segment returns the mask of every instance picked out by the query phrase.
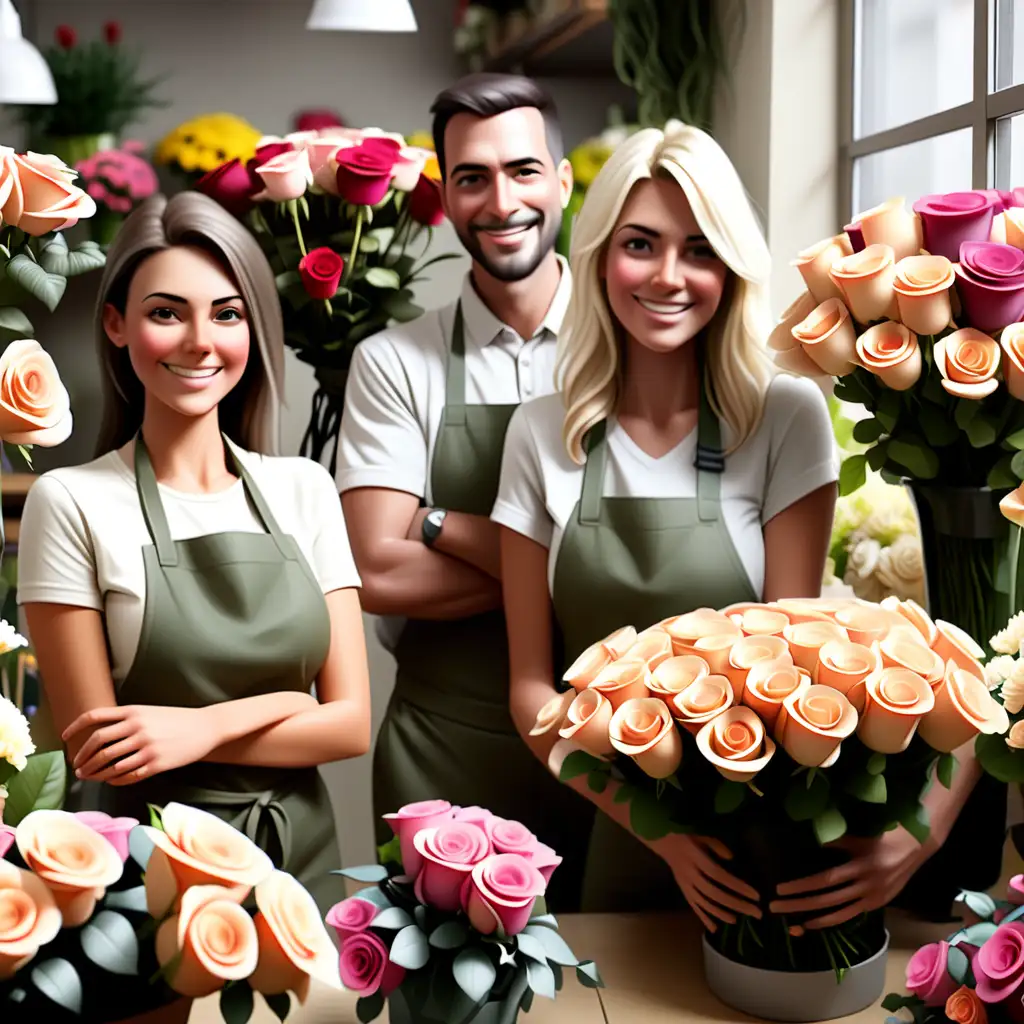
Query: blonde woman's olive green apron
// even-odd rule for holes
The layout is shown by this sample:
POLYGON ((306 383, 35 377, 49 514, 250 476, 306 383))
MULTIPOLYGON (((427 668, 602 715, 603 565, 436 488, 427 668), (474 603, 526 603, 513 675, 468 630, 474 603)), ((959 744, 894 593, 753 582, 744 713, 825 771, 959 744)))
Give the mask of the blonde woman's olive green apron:
MULTIPOLYGON (((396 684, 374 750, 373 781, 378 843, 388 842, 392 834, 381 816, 415 800, 444 799, 460 806, 482 806, 502 817, 520 821, 565 859, 553 875, 546 899, 552 910, 576 910, 593 813, 591 804, 552 777, 520 737, 510 717, 508 645, 504 613, 498 610, 457 620, 408 620, 398 642, 396 684)), ((484 516, 490 514, 497 492, 505 434, 516 405, 467 405, 465 398, 465 346, 461 303, 457 308, 446 374, 446 402, 436 437, 431 472, 432 503, 438 508, 484 516)))
MULTIPOLYGON (((552 598, 563 641, 566 668, 588 646, 628 623, 640 630, 668 617, 704 606, 719 608, 733 603, 758 600, 724 522, 720 501, 720 478, 724 468, 719 421, 702 393, 697 424, 697 482, 695 498, 630 498, 602 496, 607 456, 606 421, 597 424, 587 435, 587 453, 580 498, 566 527, 557 556, 552 598)), ((666 863, 607 815, 597 814, 586 869, 582 905, 585 912, 677 909, 686 904, 666 863)))
MULTIPOLYGON (((146 589, 143 623, 136 657, 117 695, 119 703, 199 708, 222 702, 288 690, 308 692, 327 655, 330 641, 330 619, 323 593, 293 538, 282 533, 255 483, 226 438, 225 450, 266 533, 230 532, 172 541, 152 464, 140 434, 135 445, 135 473, 140 502, 152 543, 143 549, 146 589)), ((237 828, 268 853, 275 865, 299 878, 324 912, 344 894, 328 873, 341 865, 331 804, 316 768, 272 768, 199 762, 123 787, 99 786, 98 808, 114 815, 130 815, 148 822, 147 802, 159 806, 174 801, 209 811, 237 828)))

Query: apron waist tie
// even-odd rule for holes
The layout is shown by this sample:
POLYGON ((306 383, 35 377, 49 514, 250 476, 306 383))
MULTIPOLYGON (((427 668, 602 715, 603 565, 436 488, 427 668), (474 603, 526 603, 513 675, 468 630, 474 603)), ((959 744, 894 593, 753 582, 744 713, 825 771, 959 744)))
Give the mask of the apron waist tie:
POLYGON ((276 792, 272 790, 254 793, 238 793, 200 789, 189 795, 198 803, 210 806, 236 810, 245 816, 239 829, 252 842, 259 845, 258 836, 262 825, 266 825, 268 831, 275 836, 280 847, 282 860, 281 866, 287 868, 291 861, 291 849, 292 843, 291 826, 288 815, 276 792))
POLYGON ((394 697, 427 714, 435 715, 464 726, 518 737, 518 732, 511 718, 507 693, 498 701, 439 687, 417 676, 414 671, 403 670, 400 666, 396 675, 394 697))

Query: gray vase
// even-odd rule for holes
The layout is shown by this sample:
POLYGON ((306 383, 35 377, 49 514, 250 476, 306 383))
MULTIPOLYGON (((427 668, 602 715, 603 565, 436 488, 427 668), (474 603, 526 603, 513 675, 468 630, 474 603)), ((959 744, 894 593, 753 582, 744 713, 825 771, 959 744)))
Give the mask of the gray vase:
POLYGON ((886 931, 884 946, 871 958, 848 969, 841 982, 837 982, 834 971, 791 972, 773 971, 750 967, 725 957, 712 948, 704 936, 703 943, 704 973, 709 990, 724 1004, 755 1017, 782 1022, 821 1022, 854 1014, 870 1006, 879 999, 884 989, 889 936, 886 931))
MULTIPOLYGON (((449 1024, 449 1022, 426 1016, 419 1008, 412 1006, 401 986, 387 997, 389 1024, 449 1024)), ((512 1017, 508 1016, 509 1010, 505 1003, 500 1001, 493 1001, 484 1004, 468 1024, 514 1024, 518 1016, 518 1010, 512 1011, 512 1017), (504 1010, 505 1016, 501 1016, 504 1010)))

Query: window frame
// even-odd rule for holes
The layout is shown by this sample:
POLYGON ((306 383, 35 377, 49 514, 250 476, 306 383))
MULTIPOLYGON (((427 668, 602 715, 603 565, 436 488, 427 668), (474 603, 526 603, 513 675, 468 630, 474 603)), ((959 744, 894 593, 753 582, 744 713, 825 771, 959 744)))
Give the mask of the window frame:
POLYGON ((856 18, 857 0, 839 0, 840 61, 839 74, 839 186, 837 192, 839 224, 845 224, 858 212, 854 208, 854 163, 859 158, 966 128, 972 128, 972 189, 994 188, 994 183, 1004 177, 996 166, 997 152, 1000 161, 1009 159, 1009 146, 996 147, 996 137, 1001 125, 1010 124, 1000 120, 1024 112, 1024 83, 993 91, 997 80, 1010 77, 1007 71, 1012 68, 1012 31, 1005 31, 997 44, 995 29, 997 9, 1003 24, 1012 23, 1014 0, 974 0, 974 52, 973 97, 968 103, 859 138, 854 138, 858 33, 856 18))

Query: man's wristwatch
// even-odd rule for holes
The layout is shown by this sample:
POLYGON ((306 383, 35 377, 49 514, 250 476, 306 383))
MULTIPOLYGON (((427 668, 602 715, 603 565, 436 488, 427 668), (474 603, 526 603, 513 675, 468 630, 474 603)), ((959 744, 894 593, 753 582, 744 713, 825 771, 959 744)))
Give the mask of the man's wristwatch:
POLYGON ((447 512, 443 509, 432 509, 425 517, 422 524, 422 535, 423 543, 428 547, 433 547, 436 540, 441 532, 447 512))

